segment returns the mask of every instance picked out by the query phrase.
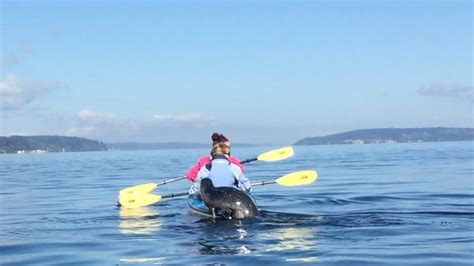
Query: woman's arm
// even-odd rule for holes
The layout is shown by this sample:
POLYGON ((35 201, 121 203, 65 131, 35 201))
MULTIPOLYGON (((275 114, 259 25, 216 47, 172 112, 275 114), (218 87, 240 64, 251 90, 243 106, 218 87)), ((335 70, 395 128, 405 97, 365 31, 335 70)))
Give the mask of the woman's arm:
POLYGON ((231 170, 236 178, 238 182, 238 188, 248 193, 251 192, 251 185, 250 181, 244 174, 237 165, 233 164, 231 164, 231 170))
POLYGON ((204 156, 200 158, 196 165, 195 165, 189 169, 186 175, 187 179, 192 182, 195 182, 197 175, 201 168, 210 162, 211 162, 211 160, 210 156, 204 156))
POLYGON ((192 194, 199 193, 200 191, 200 184, 202 179, 208 177, 210 172, 209 171, 206 167, 202 167, 197 174, 194 182, 187 193, 192 194))

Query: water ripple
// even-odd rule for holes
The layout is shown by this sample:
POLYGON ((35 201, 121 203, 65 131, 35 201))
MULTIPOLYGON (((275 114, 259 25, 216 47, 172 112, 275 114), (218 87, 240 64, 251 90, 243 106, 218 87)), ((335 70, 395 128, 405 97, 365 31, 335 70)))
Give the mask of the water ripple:
MULTIPOLYGON (((261 210, 262 216, 256 219, 223 221, 204 218, 189 211, 184 198, 162 200, 151 206, 131 210, 116 208, 117 192, 124 187, 183 175, 189 165, 193 164, 200 155, 209 153, 207 149, 118 152, 44 154, 40 155, 0 155, 0 180, 5 190, 0 193, 0 260, 2 265, 94 265, 153 264, 200 265, 204 264, 295 265, 472 265, 474 236, 474 185, 472 179, 474 164, 473 146, 462 143, 427 144, 427 143, 401 145, 363 145, 297 146, 295 156, 280 162, 256 162, 246 165, 246 175, 253 180, 273 180, 290 172, 305 169, 316 169, 320 175, 316 183, 306 186, 285 187, 276 185, 255 187, 253 193, 261 210)), ((181 181, 156 188, 153 192, 160 195, 187 190, 189 181, 181 181)), ((234 153, 243 158, 251 158, 265 150, 276 147, 235 148, 234 153)))

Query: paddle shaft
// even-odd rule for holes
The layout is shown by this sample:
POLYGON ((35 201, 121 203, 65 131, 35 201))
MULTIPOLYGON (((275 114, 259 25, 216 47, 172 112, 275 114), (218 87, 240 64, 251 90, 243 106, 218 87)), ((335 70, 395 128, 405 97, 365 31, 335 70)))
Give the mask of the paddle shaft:
POLYGON ((190 193, 186 192, 181 192, 179 193, 175 193, 164 195, 161 197, 162 199, 165 198, 172 198, 182 196, 188 195, 190 193))
MULTIPOLYGON (((167 198, 171 198, 183 196, 190 194, 187 192, 178 192, 180 193, 175 193, 164 195, 161 197, 162 199, 167 198)), ((270 184, 274 184, 277 182, 275 181, 265 181, 261 180, 263 181, 258 181, 254 183, 250 184, 253 186, 261 186, 270 184)))
MULTIPOLYGON (((174 182, 188 178, 185 176, 181 176, 183 177, 179 177, 167 180, 164 180, 158 183, 157 182, 157 186, 159 186, 174 182)), ((257 158, 251 158, 253 159, 249 159, 239 162, 242 164, 248 163, 251 162, 258 160, 257 158)))
POLYGON ((166 185, 164 184, 170 183, 184 179, 186 179, 186 176, 181 176, 183 177, 180 177, 168 180, 165 180, 161 182, 157 183, 157 186, 166 185))
MULTIPOLYGON (((261 186, 269 184, 277 184, 285 186, 291 186, 304 185, 309 184, 313 182, 317 179, 317 172, 313 170, 305 170, 291 173, 283 176, 275 180, 265 181, 258 181, 252 184, 254 186, 261 186)), ((122 206, 129 207, 139 207, 148 205, 153 204, 164 198, 173 198, 188 195, 188 192, 182 192, 178 193, 175 193, 162 196, 148 193, 142 195, 138 194, 138 199, 134 196, 122 198, 119 198, 119 202, 122 206)))
MULTIPOLYGON (((294 150, 290 147, 284 147, 286 148, 282 148, 274 150, 261 154, 257 157, 240 161, 240 164, 244 164, 255 161, 260 160, 266 161, 279 160, 286 158, 292 155, 294 150)), ((163 185, 169 183, 188 178, 185 176, 181 177, 180 177, 168 180, 165 180, 159 183, 157 183, 157 186, 163 185)), ((260 182, 259 182, 255 184, 257 185, 263 185, 276 183, 274 182, 269 181, 265 182, 264 181, 260 182)))
POLYGON ((249 163, 250 162, 257 161, 258 160, 257 156, 256 158, 249 159, 239 162, 242 164, 249 163))
POLYGON ((265 181, 261 180, 263 181, 258 181, 254 183, 250 184, 253 186, 261 186, 270 184, 274 184, 277 183, 275 180, 271 181, 265 181))

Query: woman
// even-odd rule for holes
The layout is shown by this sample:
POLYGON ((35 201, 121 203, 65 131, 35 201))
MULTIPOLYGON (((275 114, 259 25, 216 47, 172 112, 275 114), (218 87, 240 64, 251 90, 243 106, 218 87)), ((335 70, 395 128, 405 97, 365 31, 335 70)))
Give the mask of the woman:
MULTIPOLYGON (((189 169, 186 176, 189 181, 194 182, 196 179, 198 173, 201 169, 204 166, 210 163, 212 159, 212 156, 208 155, 201 157, 196 165, 195 165, 189 169)), ((212 147, 217 143, 223 143, 230 147, 230 144, 228 139, 222 134, 217 133, 213 133, 211 137, 212 141, 212 147)), ((228 158, 230 162, 236 165, 240 168, 243 173, 245 167, 241 164, 239 159, 233 156, 229 156, 228 158)))
POLYGON ((205 178, 210 178, 215 188, 216 187, 235 187, 246 192, 251 192, 251 185, 249 180, 245 176, 239 166, 230 160, 230 146, 225 142, 216 142, 212 148, 210 162, 208 163, 199 170, 193 184, 189 190, 189 194, 194 194, 199 193, 201 180, 205 178))

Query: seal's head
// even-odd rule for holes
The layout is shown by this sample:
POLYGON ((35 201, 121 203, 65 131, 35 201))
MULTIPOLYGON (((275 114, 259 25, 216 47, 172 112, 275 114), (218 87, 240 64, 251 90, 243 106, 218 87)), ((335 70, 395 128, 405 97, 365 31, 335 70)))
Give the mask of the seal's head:
POLYGON ((244 192, 236 188, 230 187, 215 187, 210 179, 206 178, 201 181, 201 196, 205 204, 212 210, 219 210, 223 211, 230 212, 229 218, 243 219, 244 218, 256 217, 259 216, 259 212, 254 202, 250 196, 244 192))
POLYGON ((205 178, 203 179, 202 179, 200 184, 201 194, 206 194, 210 193, 211 190, 215 188, 213 184, 211 179, 209 178, 205 178))

